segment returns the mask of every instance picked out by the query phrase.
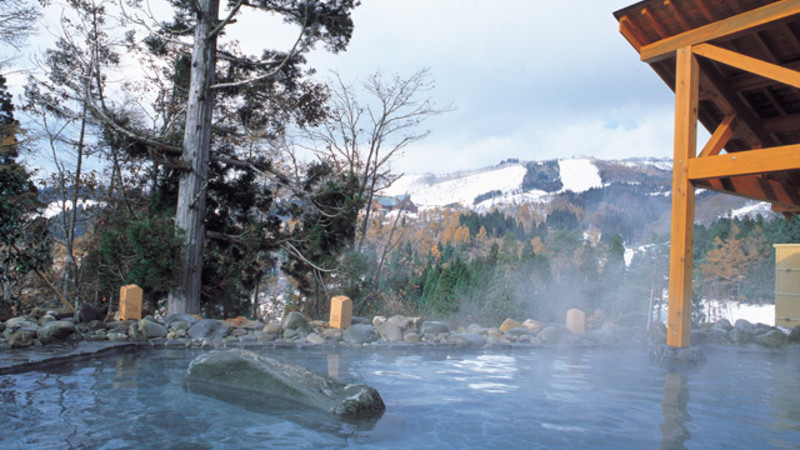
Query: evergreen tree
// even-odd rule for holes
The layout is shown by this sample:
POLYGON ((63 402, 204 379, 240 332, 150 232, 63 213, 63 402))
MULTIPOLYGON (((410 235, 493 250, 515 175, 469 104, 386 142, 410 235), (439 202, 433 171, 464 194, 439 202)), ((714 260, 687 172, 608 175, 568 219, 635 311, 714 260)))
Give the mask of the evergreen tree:
POLYGON ((14 116, 14 107, 11 96, 7 90, 5 77, 0 74, 0 284, 2 291, 0 302, 1 316, 8 315, 11 304, 18 304, 14 287, 28 272, 43 269, 50 263, 49 242, 45 220, 39 216, 40 203, 38 197, 38 191, 30 178, 30 174, 18 161, 20 144, 16 138, 20 132, 19 123, 14 116))

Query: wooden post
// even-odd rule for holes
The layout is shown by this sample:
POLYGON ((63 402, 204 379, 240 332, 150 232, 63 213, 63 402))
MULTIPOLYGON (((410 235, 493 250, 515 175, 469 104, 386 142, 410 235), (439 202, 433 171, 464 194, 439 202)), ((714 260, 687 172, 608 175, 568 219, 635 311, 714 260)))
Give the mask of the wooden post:
POLYGON ((352 300, 345 296, 336 296, 331 299, 330 317, 329 324, 331 328, 343 329, 347 328, 351 325, 352 315, 352 300))
POLYGON ((578 309, 574 308, 567 311, 566 327, 573 333, 580 333, 585 331, 585 313, 578 309))
POLYGON ((120 303, 119 307, 120 315, 120 320, 140 320, 142 317, 142 310, 143 290, 135 284, 120 287, 120 303))
POLYGON ((670 263, 668 324, 667 345, 675 347, 688 347, 690 343, 694 220, 695 198, 694 186, 690 180, 688 172, 689 160, 696 157, 699 80, 699 67, 690 45, 676 50, 676 85, 673 178, 670 263))

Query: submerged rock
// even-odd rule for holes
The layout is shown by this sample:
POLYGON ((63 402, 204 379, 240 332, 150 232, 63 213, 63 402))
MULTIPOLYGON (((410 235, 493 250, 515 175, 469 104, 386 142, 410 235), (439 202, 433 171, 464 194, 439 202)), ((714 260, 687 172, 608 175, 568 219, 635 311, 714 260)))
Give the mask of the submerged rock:
POLYGON ((463 333, 456 333, 452 334, 447 337, 447 342, 461 346, 484 346, 487 342, 487 338, 484 336, 476 333, 468 332, 463 333))
POLYGON ((335 415, 364 418, 380 415, 386 408, 377 390, 364 384, 347 385, 335 379, 312 372, 301 366, 290 364, 252 352, 240 349, 231 350, 213 351, 199 356, 190 363, 185 376, 188 388, 199 392, 213 395, 222 399, 228 399, 228 391, 234 396, 245 394, 252 400, 266 402, 277 400, 288 401, 325 411, 335 415))
POLYGON ((680 348, 664 345, 653 347, 650 353, 651 358, 664 362, 685 363, 693 364, 694 363, 706 362, 707 358, 701 350, 695 347, 680 348))
POLYGON ((421 324, 420 332, 424 335, 438 335, 444 333, 449 333, 450 329, 449 329, 448 325, 442 322, 432 321, 426 321, 421 324))

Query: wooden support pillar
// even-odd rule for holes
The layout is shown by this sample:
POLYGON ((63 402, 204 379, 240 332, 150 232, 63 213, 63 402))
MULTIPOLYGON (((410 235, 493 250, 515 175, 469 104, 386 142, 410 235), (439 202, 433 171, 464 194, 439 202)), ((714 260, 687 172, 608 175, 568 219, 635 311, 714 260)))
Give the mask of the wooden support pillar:
POLYGON ((696 157, 699 83, 699 67, 690 45, 676 50, 676 90, 672 205, 668 322, 667 345, 675 347, 688 347, 690 343, 693 254, 693 236, 695 204, 695 191, 688 172, 689 160, 696 157))

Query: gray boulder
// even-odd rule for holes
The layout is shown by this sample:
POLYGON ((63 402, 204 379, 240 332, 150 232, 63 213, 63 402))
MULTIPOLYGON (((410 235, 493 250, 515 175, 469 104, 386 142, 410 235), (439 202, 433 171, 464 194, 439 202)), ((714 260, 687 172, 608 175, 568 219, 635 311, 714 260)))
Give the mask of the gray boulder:
POLYGON ((290 402, 321 410, 334 415, 363 418, 379 416, 385 411, 385 405, 377 391, 373 388, 364 384, 347 385, 335 379, 312 372, 300 366, 283 362, 242 349, 234 349, 222 351, 212 351, 196 358, 189 364, 185 379, 190 390, 211 395, 224 400, 241 395, 250 397, 251 401, 270 402, 277 400, 284 403, 290 402))
POLYGON ((426 335, 438 335, 444 333, 449 333, 449 329, 448 325, 442 322, 432 321, 426 321, 421 324, 420 330, 421 334, 426 335))
POLYGON ((380 338, 371 325, 365 324, 355 324, 347 328, 343 333, 343 340, 348 343, 359 345, 375 341, 380 338))
POLYGON ((169 316, 168 316, 164 322, 164 326, 170 331, 174 331, 178 329, 183 329, 187 330, 193 325, 199 321, 196 317, 188 314, 174 314, 169 316))
POLYGON ((37 336, 42 344, 48 344, 59 341, 67 340, 71 334, 75 332, 76 328, 72 322, 59 320, 55 320, 46 323, 38 329, 37 336))
POLYGON ((75 316, 78 322, 87 323, 93 320, 104 320, 106 316, 108 311, 108 307, 103 307, 90 303, 82 303, 77 311, 75 316))
POLYGON ((22 327, 17 329, 11 334, 7 340, 7 344, 13 348, 17 348, 28 347, 34 344, 34 339, 36 338, 37 332, 36 328, 32 327, 22 327))
POLYGON ((141 334, 144 339, 151 339, 162 338, 166 336, 167 332, 167 328, 160 324, 152 320, 147 319, 143 319, 138 322, 138 327, 141 334))
POLYGON ((229 333, 229 327, 220 321, 212 319, 204 319, 206 320, 199 321, 192 325, 187 332, 188 337, 192 339, 200 339, 209 338, 213 340, 221 340, 229 333))
POLYGON ((792 329, 788 337, 789 342, 796 343, 800 343, 800 324, 792 329))
POLYGON ((565 340, 572 335, 569 329, 563 326, 557 325, 548 325, 539 332, 537 336, 540 341, 545 344, 556 344, 565 340))
POLYGON ((788 336, 783 332, 777 329, 771 330, 756 336, 755 341, 757 344, 769 347, 780 347, 785 346, 788 342, 788 336))
POLYGON ((403 340, 403 334, 408 324, 408 319, 403 316, 397 315, 390 318, 377 326, 377 331, 381 338, 389 342, 398 342, 403 340))
POLYGON ((745 329, 747 327, 738 327, 739 323, 744 319, 738 319, 734 328, 727 334, 731 342, 738 345, 744 345, 752 343, 754 339, 754 335, 752 331, 745 329))
POLYGON ((716 329, 721 329, 725 331, 729 331, 734 328, 733 327, 729 320, 723 318, 714 323, 713 328, 716 329))
POLYGON ((754 332, 756 327, 750 322, 744 319, 738 319, 735 323, 734 325, 734 329, 747 331, 748 332, 752 333, 754 332))
POLYGON ((326 342, 325 338, 321 336, 316 333, 313 332, 309 334, 305 338, 308 343, 315 345, 321 345, 326 343, 326 342))
POLYGON ((313 331, 312 327, 306 318, 302 313, 296 311, 292 311, 283 320, 282 326, 284 338, 288 340, 292 340, 304 338, 313 331))
POLYGON ((6 329, 15 330, 19 328, 26 327, 36 327, 37 323, 29 318, 24 316, 16 317, 10 319, 5 322, 6 329))
POLYGON ((463 333, 458 333, 450 334, 447 338, 447 342, 460 346, 467 347, 471 347, 484 346, 487 342, 487 338, 484 336, 476 333, 468 332, 463 333))

